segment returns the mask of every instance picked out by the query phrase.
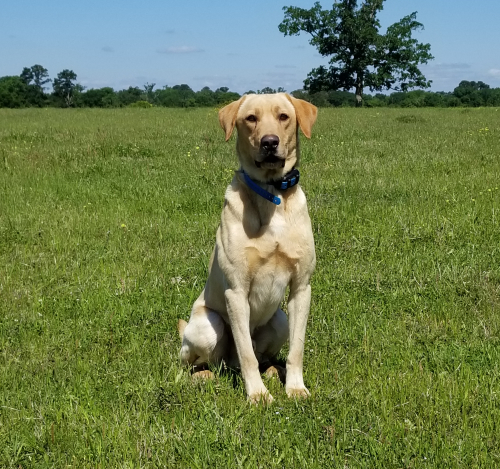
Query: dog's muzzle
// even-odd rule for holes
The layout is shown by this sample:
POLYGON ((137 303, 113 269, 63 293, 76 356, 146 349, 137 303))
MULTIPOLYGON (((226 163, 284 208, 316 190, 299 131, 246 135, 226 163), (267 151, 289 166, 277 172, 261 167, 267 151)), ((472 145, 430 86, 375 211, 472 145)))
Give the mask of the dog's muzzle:
POLYGON ((279 147, 280 140, 278 136, 273 134, 269 134, 262 137, 260 144, 260 155, 264 158, 260 161, 255 161, 256 166, 259 168, 263 166, 271 169, 277 167, 284 167, 286 160, 277 155, 278 145, 279 147))

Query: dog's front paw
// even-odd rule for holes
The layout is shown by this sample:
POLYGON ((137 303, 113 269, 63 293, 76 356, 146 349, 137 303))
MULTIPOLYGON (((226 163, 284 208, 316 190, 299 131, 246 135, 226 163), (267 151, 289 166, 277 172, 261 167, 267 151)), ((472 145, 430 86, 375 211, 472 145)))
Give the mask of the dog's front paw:
POLYGON ((267 389, 265 392, 262 392, 254 393, 248 396, 248 401, 253 404, 256 405, 262 404, 264 405, 268 405, 272 403, 274 399, 267 389))
POLYGON ((310 393, 306 387, 303 387, 299 388, 286 388, 286 392, 288 397, 290 398, 299 399, 304 399, 310 396, 310 393))

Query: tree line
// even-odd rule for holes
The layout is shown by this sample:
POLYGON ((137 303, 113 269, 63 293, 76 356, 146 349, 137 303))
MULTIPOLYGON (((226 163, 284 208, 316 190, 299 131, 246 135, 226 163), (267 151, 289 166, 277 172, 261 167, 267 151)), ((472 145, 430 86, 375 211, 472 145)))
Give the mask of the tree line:
POLYGON ((30 67, 25 67, 19 76, 8 76, 0 77, 0 107, 16 108, 29 107, 101 107, 105 108, 133 106, 142 106, 147 107, 152 105, 170 107, 191 107, 214 106, 240 98, 238 93, 230 92, 226 86, 213 91, 206 87, 196 93, 186 84, 167 86, 155 90, 155 84, 146 83, 142 88, 130 86, 126 89, 115 91, 112 87, 95 88, 87 89, 77 82, 77 75, 74 71, 66 69, 62 71, 52 80, 49 76, 47 69, 37 64, 30 67), (53 91, 48 92, 46 88, 51 82, 53 91))
MULTIPOLYGON (((25 67, 19 76, 8 76, 0 77, 0 107, 14 108, 35 107, 88 107, 111 108, 132 106, 137 107, 145 107, 158 106, 180 108, 203 107, 216 107, 239 98, 240 94, 223 87, 218 88, 214 91, 207 86, 196 92, 186 84, 167 86, 155 89, 155 84, 146 83, 142 88, 130 86, 126 89, 116 91, 110 87, 86 89, 77 82, 77 74, 71 70, 63 70, 53 80, 49 78, 47 69, 38 64, 31 67, 25 67), (53 92, 47 92, 45 88, 51 83, 53 92)), ((500 88, 493 88, 481 81, 463 81, 451 92, 434 92, 419 90, 394 92, 390 94, 364 94, 363 103, 365 107, 465 107, 500 106, 500 88)), ((291 92, 295 97, 307 100, 320 107, 354 107, 357 103, 356 94, 348 91, 334 90, 326 91, 296 90, 291 92)), ((248 90, 246 94, 256 93, 263 94, 286 91, 282 88, 274 89, 266 87, 256 91, 248 90)))
MULTIPOLYGON (((420 90, 406 91, 399 91, 388 94, 377 93, 372 95, 366 93, 363 97, 363 107, 401 107, 405 108, 434 107, 471 107, 500 106, 500 88, 492 88, 487 84, 481 81, 476 82, 464 80, 451 92, 436 92, 420 90)), ((295 97, 306 99, 319 107, 352 107, 357 105, 356 94, 345 91, 320 91, 315 93, 299 90, 292 93, 295 97)))

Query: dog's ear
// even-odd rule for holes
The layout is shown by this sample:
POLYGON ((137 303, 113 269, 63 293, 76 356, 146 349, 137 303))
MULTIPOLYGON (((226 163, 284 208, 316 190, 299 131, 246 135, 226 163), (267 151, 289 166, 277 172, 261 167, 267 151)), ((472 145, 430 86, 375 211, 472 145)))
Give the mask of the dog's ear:
POLYGON ((304 100, 295 98, 287 94, 285 95, 294 107, 296 112, 297 120, 302 131, 307 138, 310 138, 311 136, 312 127, 316 120, 317 116, 317 107, 308 102, 304 100))
POLYGON ((179 319, 178 322, 177 327, 180 338, 183 340, 184 332, 185 329, 187 325, 187 322, 184 320, 183 319, 179 319))
POLYGON ((235 124, 238 110, 241 105, 246 97, 247 96, 242 96, 240 99, 229 104, 219 110, 219 121, 221 126, 225 133, 225 140, 228 141, 233 131, 235 124))

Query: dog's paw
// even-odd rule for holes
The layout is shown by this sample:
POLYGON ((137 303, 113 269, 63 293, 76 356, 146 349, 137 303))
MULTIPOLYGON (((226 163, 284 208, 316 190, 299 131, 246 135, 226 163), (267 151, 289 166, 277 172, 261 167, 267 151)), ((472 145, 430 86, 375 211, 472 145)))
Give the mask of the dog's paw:
POLYGON ((192 380, 195 381, 204 381, 214 379, 214 374, 212 371, 208 370, 199 370, 201 371, 194 372, 192 375, 192 380))
POLYGON ((310 396, 310 392, 304 387, 300 388, 287 388, 286 391, 287 395, 289 398, 300 399, 304 399, 309 397, 310 396))
POLYGON ((277 367, 271 365, 271 366, 268 367, 264 374, 267 378, 279 377, 279 371, 277 368, 277 367))
POLYGON ((265 405, 270 405, 273 401, 274 399, 271 394, 268 391, 264 392, 254 393, 248 396, 248 400, 251 404, 258 405, 262 404, 265 405))
POLYGON ((285 368, 278 365, 270 365, 263 374, 268 378, 278 378, 283 383, 287 382, 286 381, 286 370, 285 368))

